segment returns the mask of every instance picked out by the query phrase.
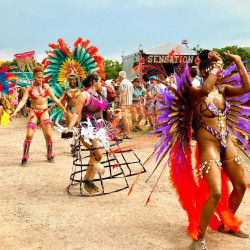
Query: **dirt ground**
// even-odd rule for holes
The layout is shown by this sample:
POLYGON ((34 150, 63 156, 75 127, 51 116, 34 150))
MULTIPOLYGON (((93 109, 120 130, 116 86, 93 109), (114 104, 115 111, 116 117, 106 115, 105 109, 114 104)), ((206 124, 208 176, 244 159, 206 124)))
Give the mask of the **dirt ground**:
MULTIPOLYGON (((148 205, 144 206, 151 189, 157 178, 157 173, 148 183, 144 183, 153 168, 153 162, 147 166, 148 172, 141 176, 131 195, 128 197, 128 189, 112 194, 95 197, 81 197, 69 195, 65 190, 69 183, 69 179, 72 169, 72 158, 69 145, 60 139, 60 133, 53 129, 54 145, 54 151, 56 155, 56 164, 47 163, 45 156, 46 148, 41 129, 37 129, 31 145, 30 154, 30 166, 26 168, 20 167, 20 161, 22 156, 23 142, 26 130, 25 125, 27 121, 23 118, 18 118, 5 128, 0 128, 1 147, 0 154, 0 249, 145 249, 188 249, 191 243, 191 239, 186 232, 187 216, 180 206, 168 180, 168 169, 164 173, 148 205)), ((209 249, 250 249, 250 240, 235 237, 208 230, 206 241, 209 249)), ((250 215, 249 211, 250 197, 248 190, 238 212, 239 218, 243 220, 243 228, 250 230, 250 215)), ((143 162, 152 151, 156 140, 150 140, 134 149, 143 162)), ((124 140, 124 144, 137 142, 149 134, 135 134, 132 140, 124 140)), ((110 186, 114 188, 125 185, 124 178, 116 178, 110 186)), ((133 183, 135 176, 127 178, 129 184, 133 183)), ((250 180, 250 172, 245 173, 250 180)), ((243 156, 249 165, 250 161, 243 156)))

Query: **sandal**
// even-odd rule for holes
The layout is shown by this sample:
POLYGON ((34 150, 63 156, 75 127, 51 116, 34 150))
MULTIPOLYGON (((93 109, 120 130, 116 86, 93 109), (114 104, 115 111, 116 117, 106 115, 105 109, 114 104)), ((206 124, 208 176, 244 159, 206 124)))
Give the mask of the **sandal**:
POLYGON ((229 231, 225 230, 225 229, 223 225, 222 225, 218 227, 217 230, 218 231, 225 234, 229 234, 233 235, 237 237, 244 238, 249 238, 249 234, 245 231, 241 229, 240 228, 238 232, 231 231, 233 230, 227 230, 229 231))
POLYGON ((138 130, 135 126, 135 128, 133 128, 132 132, 138 132, 138 130))
POLYGON ((139 131, 142 131, 142 129, 138 126, 134 127, 139 131))
POLYGON ((123 137, 123 139, 132 139, 132 137, 130 137, 126 134, 124 134, 123 137))

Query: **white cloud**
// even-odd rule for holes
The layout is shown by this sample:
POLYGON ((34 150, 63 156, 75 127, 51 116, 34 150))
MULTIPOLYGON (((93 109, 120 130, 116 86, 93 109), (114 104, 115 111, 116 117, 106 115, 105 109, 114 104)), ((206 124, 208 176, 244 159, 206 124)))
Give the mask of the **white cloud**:
POLYGON ((224 41, 228 44, 225 46, 229 46, 238 45, 240 47, 250 47, 250 39, 233 39, 235 40, 230 40, 224 41))
POLYGON ((41 63, 44 58, 47 57, 47 54, 45 53, 41 54, 35 54, 35 58, 37 62, 41 63))
POLYGON ((122 62, 122 55, 121 57, 122 53, 118 54, 114 54, 104 55, 101 56, 106 60, 110 60, 115 61, 122 62))
POLYGON ((1 49, 0 52, 0 61, 11 61, 15 58, 14 57, 15 52, 13 50, 9 49, 1 49))

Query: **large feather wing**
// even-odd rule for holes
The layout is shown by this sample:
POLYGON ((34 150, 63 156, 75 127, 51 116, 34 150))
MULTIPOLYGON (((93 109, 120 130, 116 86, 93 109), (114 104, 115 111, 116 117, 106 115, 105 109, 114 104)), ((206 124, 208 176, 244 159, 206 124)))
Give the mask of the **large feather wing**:
MULTIPOLYGON (((229 131, 237 138, 239 139, 247 151, 249 156, 249 147, 244 137, 244 135, 250 136, 250 118, 249 120, 250 112, 250 108, 245 105, 246 102, 250 100, 250 92, 247 93, 241 96, 237 96, 229 98, 226 98, 230 105, 230 108, 227 115, 227 126, 229 127, 229 131)), ((232 73, 233 70, 235 70, 236 66, 234 63, 233 64, 222 72, 223 77, 220 81, 220 85, 227 84, 231 85, 235 87, 240 86, 242 85, 241 80, 239 73, 232 73)), ((247 72, 247 73, 250 79, 250 72, 247 72)))

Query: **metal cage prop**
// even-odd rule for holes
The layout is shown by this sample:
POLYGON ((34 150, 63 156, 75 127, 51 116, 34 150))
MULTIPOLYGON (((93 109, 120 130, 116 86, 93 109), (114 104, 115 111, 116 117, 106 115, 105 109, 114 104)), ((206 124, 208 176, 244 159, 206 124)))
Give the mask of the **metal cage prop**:
POLYGON ((143 166, 140 159, 136 154, 131 148, 124 150, 121 149, 119 144, 123 141, 116 139, 110 146, 110 152, 105 150, 104 147, 93 148, 93 146, 89 149, 82 145, 79 138, 73 151, 75 151, 74 156, 72 170, 70 177, 70 181, 69 186, 65 189, 69 194, 77 196, 97 196, 109 194, 121 191, 130 187, 126 178, 138 174, 140 168, 142 168, 141 174, 146 172, 146 170, 143 166), (103 151, 102 161, 100 163, 104 166, 105 170, 105 174, 103 176, 97 172, 93 181, 100 184, 101 188, 100 192, 95 193, 90 195, 84 189, 84 182, 85 174, 87 170, 88 166, 92 166, 88 163, 90 156, 91 150, 95 156, 96 149, 102 149, 103 151))

